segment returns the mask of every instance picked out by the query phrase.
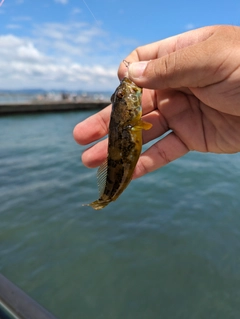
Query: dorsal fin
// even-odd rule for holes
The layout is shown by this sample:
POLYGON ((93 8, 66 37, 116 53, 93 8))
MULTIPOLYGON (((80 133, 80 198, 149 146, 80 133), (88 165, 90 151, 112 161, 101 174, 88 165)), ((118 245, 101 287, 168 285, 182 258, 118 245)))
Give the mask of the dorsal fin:
POLYGON ((107 177, 107 167, 108 169, 107 162, 107 158, 100 166, 98 169, 97 174, 97 181, 99 192, 99 193, 100 198, 103 194, 105 189, 107 177))

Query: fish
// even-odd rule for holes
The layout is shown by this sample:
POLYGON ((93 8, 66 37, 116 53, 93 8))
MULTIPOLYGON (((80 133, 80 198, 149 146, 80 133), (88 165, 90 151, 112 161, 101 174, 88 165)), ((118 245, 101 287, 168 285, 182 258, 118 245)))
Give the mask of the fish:
POLYGON ((139 87, 132 81, 128 77, 124 77, 115 91, 111 98, 112 108, 109 126, 108 141, 108 153, 106 161, 100 166, 97 173, 97 177, 99 192, 99 199, 87 205, 96 210, 100 210, 119 197, 129 184, 132 179, 133 173, 142 150, 142 130, 149 130, 152 126, 152 124, 142 120, 142 108, 141 104, 142 92, 142 88, 139 87))

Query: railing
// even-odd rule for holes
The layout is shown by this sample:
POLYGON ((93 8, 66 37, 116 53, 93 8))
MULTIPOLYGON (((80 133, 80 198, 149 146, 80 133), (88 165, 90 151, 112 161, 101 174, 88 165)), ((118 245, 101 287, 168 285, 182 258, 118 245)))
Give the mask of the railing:
POLYGON ((2 275, 0 273, 0 319, 57 319, 55 317, 31 298, 19 288, 2 275))

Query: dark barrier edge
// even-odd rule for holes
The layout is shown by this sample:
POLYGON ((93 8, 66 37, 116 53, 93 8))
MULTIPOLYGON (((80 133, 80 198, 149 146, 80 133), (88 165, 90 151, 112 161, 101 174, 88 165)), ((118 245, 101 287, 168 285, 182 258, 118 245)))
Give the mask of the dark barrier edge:
POLYGON ((19 318, 24 319, 57 319, 53 315, 35 301, 24 292, 5 277, 0 273, 0 308, 1 304, 12 313, 19 318))

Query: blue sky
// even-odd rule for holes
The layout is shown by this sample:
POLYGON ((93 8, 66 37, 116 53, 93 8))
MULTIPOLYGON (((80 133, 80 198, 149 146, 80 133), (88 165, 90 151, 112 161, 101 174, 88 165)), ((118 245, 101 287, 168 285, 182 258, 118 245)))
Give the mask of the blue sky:
POLYGON ((207 25, 222 24, 229 24, 240 25, 240 1, 234 0, 225 1, 207 0, 196 1, 190 0, 163 1, 151 0, 143 1, 121 0, 5 0, 0 9, 0 89, 42 88, 47 89, 66 89, 73 90, 80 89, 94 91, 98 90, 111 91, 118 85, 117 70, 122 59, 136 47, 196 28, 207 25))

